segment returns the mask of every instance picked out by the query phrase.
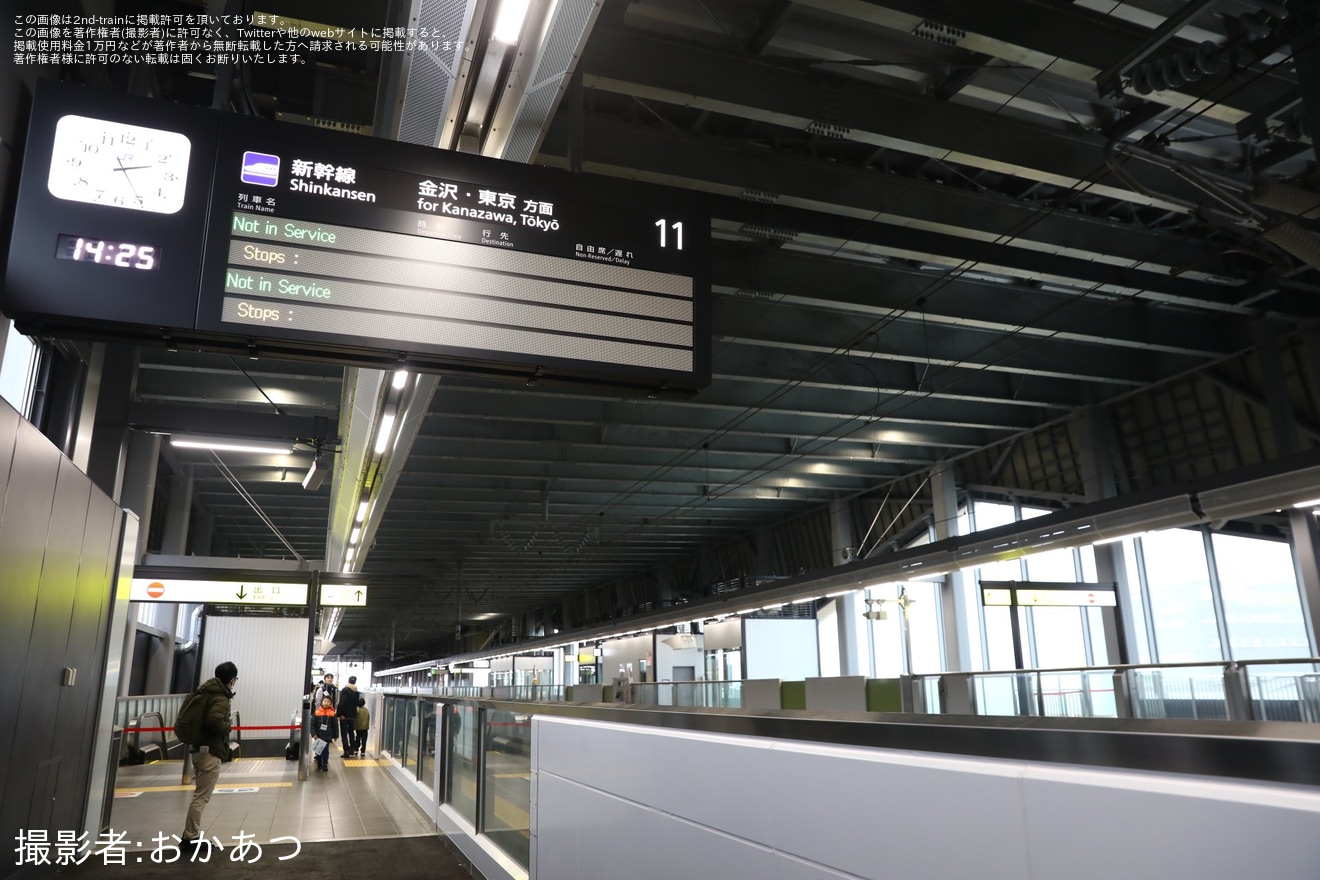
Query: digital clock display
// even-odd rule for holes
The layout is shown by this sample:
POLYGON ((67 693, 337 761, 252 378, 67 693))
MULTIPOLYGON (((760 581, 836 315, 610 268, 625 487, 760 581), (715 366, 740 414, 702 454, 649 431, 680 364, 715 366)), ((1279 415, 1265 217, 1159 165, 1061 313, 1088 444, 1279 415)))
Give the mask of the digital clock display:
POLYGON ((93 263, 140 270, 154 270, 159 267, 160 249, 153 245, 62 234, 57 237, 56 255, 58 259, 93 263))

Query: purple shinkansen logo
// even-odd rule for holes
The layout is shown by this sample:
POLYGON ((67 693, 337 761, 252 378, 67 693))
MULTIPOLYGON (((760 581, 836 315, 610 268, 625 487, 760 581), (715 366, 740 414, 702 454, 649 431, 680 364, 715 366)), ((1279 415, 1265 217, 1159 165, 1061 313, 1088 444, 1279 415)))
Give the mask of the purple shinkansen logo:
POLYGON ((251 151, 245 151, 243 155, 242 170, 240 175, 242 182, 252 184, 273 187, 278 184, 280 160, 278 156, 274 155, 251 151))

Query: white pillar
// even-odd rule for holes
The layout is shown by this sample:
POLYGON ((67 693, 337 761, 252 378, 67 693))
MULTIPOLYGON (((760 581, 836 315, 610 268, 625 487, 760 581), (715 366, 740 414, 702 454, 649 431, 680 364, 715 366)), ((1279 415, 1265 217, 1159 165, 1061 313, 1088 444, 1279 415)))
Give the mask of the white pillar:
MULTIPOLYGON (((979 619, 970 613, 969 603, 965 599, 965 587, 962 572, 956 571, 945 575, 940 590, 943 615, 945 668, 950 671, 972 671, 971 627, 979 627, 979 619)), ((956 487, 952 467, 942 463, 932 470, 931 483, 936 540, 957 536, 959 528, 956 487)))
MULTIPOLYGON (((858 622, 862 613, 861 603, 858 591, 854 591, 836 598, 836 620, 838 628, 839 662, 840 675, 847 676, 862 674, 861 652, 862 648, 858 638, 858 622)), ((834 500, 830 508, 831 540, 831 555, 836 565, 849 564, 853 559, 856 545, 853 533, 851 511, 847 500, 834 500)))

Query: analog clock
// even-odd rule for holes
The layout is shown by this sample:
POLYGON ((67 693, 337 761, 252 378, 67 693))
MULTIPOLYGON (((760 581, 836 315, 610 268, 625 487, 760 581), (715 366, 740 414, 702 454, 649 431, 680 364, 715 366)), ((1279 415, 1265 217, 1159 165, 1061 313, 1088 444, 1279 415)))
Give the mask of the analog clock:
POLYGON ((47 188, 57 198, 124 209, 166 214, 177 213, 184 204, 191 143, 187 136, 178 132, 67 114, 57 121, 47 188))

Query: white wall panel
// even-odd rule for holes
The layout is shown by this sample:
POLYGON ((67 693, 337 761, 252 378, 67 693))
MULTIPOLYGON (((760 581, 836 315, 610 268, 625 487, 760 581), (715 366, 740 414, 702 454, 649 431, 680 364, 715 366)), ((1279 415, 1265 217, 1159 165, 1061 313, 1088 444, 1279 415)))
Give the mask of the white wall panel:
POLYGON ((1040 765, 1028 769, 1023 782, 1026 821, 1032 838, 1032 877, 1068 876, 1071 880, 1111 880, 1115 877, 1264 878, 1271 880, 1313 880, 1320 875, 1320 791, 1192 777, 1165 778, 1145 774, 1040 765))
MULTIPOLYGON (((230 660, 238 666, 239 680, 232 706, 233 711, 240 712, 243 725, 287 725, 293 712, 300 708, 302 694, 307 684, 306 663, 308 619, 302 618, 208 616, 204 622, 200 681, 210 678, 219 663, 230 660)), ((244 731, 243 739, 287 739, 289 731, 244 731)))
POLYGON ((1169 774, 1129 772, 708 734, 573 719, 535 718, 536 864, 532 878, 588 880, 670 880, 676 873, 727 880, 909 880, 1021 880, 1026 877, 1077 880, 1166 880, 1171 877, 1266 877, 1270 880, 1315 880, 1320 849, 1314 830, 1320 817, 1320 792, 1300 787, 1235 782, 1169 774))
POLYGON ((820 674, 816 621, 791 619, 746 619, 744 623, 744 678, 777 678, 787 681, 798 681, 820 674))
POLYGON ((1073 879, 1069 874, 1031 875, 1028 870, 1024 827, 1018 801, 1019 764, 1007 761, 988 761, 912 752, 861 749, 783 742, 775 746, 773 770, 775 815, 772 840, 778 850, 866 878, 999 878, 1019 880, 1032 876, 1073 879), (914 832, 892 837, 899 828, 914 832), (957 846, 946 845, 952 834, 957 846))

